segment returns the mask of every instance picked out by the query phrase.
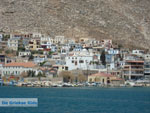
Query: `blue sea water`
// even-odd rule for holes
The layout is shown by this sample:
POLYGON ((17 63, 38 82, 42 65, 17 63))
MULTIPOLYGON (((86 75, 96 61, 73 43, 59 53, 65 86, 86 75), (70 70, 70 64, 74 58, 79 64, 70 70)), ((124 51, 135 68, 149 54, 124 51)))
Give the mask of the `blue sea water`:
POLYGON ((0 113, 150 113, 150 88, 39 88, 7 87, 0 87, 0 98, 38 98, 38 107, 34 108, 30 107, 26 108, 8 107, 6 108, 0 107, 0 113))

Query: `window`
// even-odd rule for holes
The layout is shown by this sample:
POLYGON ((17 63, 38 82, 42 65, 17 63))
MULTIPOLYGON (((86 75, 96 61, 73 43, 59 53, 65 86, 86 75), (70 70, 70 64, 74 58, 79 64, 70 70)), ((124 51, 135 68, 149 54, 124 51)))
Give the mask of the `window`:
POLYGON ((68 70, 68 67, 65 67, 65 70, 68 70))
POLYGON ((80 60, 79 63, 84 63, 84 61, 82 60, 80 60))
POLYGON ((75 63, 76 66, 78 64, 76 60, 75 63))
POLYGON ((72 60, 72 63, 74 63, 74 60, 72 60))

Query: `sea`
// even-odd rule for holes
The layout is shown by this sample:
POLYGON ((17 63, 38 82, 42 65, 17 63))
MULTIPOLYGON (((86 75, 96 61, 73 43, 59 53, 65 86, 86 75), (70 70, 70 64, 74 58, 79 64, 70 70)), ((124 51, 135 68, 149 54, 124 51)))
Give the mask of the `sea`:
POLYGON ((0 98, 38 98, 38 106, 36 107, 0 107, 0 113, 150 113, 150 88, 137 87, 135 88, 102 88, 94 87, 72 88, 40 88, 18 87, 12 87, 0 86, 0 98))

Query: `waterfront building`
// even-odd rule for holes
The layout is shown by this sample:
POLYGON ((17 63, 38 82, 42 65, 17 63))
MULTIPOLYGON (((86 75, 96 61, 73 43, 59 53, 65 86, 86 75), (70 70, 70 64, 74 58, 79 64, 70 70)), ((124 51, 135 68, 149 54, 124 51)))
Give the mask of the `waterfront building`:
POLYGON ((113 75, 106 73, 98 73, 90 75, 88 77, 88 82, 93 83, 91 82, 99 83, 103 85, 111 85, 109 84, 119 85, 124 83, 124 80, 119 78, 120 77, 117 77, 113 75))
POLYGON ((123 75, 125 79, 125 80, 129 80, 134 79, 135 80, 140 79, 144 77, 144 60, 136 56, 131 55, 130 57, 129 55, 125 61, 125 64, 123 68, 123 75))
POLYGON ((29 70, 37 72, 36 71, 35 65, 36 66, 33 62, 10 62, 12 63, 8 63, 4 65, 3 66, 1 70, 2 72, 2 76, 10 76, 12 75, 17 76, 21 76, 19 75, 23 72, 28 72, 29 70))
POLYGON ((144 64, 144 77, 145 79, 149 79, 150 81, 150 61, 145 61, 144 64))
POLYGON ((93 61, 93 55, 87 52, 87 50, 83 50, 82 52, 75 52, 71 53, 65 58, 66 64, 67 67, 68 65, 69 69, 69 70, 80 69, 84 69, 82 70, 86 69, 90 69, 89 65, 90 66, 89 64, 91 64, 89 63, 93 61))

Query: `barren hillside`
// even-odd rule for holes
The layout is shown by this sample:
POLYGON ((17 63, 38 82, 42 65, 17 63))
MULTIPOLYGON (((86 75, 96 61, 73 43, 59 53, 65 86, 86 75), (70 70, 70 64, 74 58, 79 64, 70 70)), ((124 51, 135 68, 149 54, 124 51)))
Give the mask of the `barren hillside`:
POLYGON ((100 39, 108 38, 112 40, 117 43, 121 43, 127 47, 131 47, 150 48, 150 0, 0 0, 0 30, 15 31, 13 30, 28 31, 36 31, 50 34, 51 36, 60 35, 64 35, 67 37, 71 38, 86 37, 90 37, 100 39))

